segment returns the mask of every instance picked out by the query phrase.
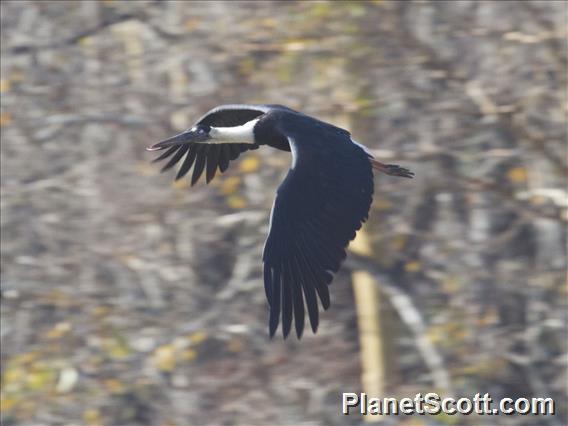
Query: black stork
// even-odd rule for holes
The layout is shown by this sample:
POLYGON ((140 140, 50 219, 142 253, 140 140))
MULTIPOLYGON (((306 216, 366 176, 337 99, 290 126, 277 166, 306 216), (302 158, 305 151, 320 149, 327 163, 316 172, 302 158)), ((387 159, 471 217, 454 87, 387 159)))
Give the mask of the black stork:
POLYGON ((271 213, 269 231, 263 253, 264 284, 269 306, 269 333, 271 337, 275 334, 281 317, 284 338, 288 337, 294 316, 296 334, 300 339, 304 326, 305 304, 312 329, 315 334, 319 323, 318 296, 325 311, 330 307, 330 299, 328 287, 346 255, 346 248, 368 216, 373 194, 373 170, 391 175, 411 178, 415 175, 404 167, 378 162, 366 148, 352 139, 348 131, 280 105, 224 105, 212 109, 199 119, 193 127, 184 132, 148 147, 150 151, 165 151, 153 161, 169 159, 162 172, 181 162, 176 180, 186 175, 192 167, 191 186, 196 183, 204 171, 207 184, 213 179, 218 168, 221 173, 242 153, 265 145, 292 153, 292 164, 286 177, 278 189, 271 213))

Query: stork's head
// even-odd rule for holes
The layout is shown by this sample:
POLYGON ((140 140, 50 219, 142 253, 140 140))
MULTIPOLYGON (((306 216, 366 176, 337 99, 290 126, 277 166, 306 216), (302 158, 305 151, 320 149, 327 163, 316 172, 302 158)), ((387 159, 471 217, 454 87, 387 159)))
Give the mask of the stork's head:
POLYGON ((155 144, 146 149, 150 151, 160 150, 174 146, 192 143, 213 143, 220 144, 241 143, 255 144, 255 134, 254 129, 259 119, 253 119, 241 125, 230 127, 215 127, 200 123, 184 132, 155 144))

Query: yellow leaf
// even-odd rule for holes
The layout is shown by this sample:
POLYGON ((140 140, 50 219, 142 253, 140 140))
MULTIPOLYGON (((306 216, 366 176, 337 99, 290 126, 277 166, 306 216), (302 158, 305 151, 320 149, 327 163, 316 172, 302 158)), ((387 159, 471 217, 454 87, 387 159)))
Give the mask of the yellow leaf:
POLYGON ((307 43, 303 41, 290 41, 283 44, 284 50, 291 52, 301 51, 306 49, 305 48, 307 47, 307 43))
POLYGON ((0 79, 0 93, 5 93, 9 91, 11 86, 10 80, 6 79, 0 79))
POLYGON ((46 337, 49 339, 59 339, 70 331, 72 327, 70 323, 66 322, 61 322, 57 324, 52 328, 52 329, 47 332, 46 337))
POLYGON ((125 358, 129 356, 131 352, 131 350, 124 339, 119 337, 109 338, 105 339, 103 345, 106 351, 112 358, 117 359, 121 359, 125 358))
POLYGON ((523 183, 527 181, 527 171, 524 167, 518 166, 520 167, 515 167, 509 170, 508 172, 508 176, 511 182, 516 183, 523 183))
POLYGON ((92 313, 93 316, 98 317, 104 317, 110 314, 111 313, 111 309, 109 307, 100 305, 93 308, 92 313))
POLYGON ((307 12, 317 18, 326 18, 331 14, 332 10, 332 8, 330 4, 326 2, 315 2, 311 4, 311 8, 307 12))
POLYGON ((18 355, 13 358, 12 359, 14 363, 20 365, 27 364, 34 361, 38 359, 39 355, 38 352, 32 352, 26 352, 20 355, 18 355))
POLYGON ((17 399, 6 395, 6 392, 2 392, 0 396, 0 405, 2 409, 2 412, 5 414, 13 408, 17 403, 17 399))
POLYGON ((10 367, 4 370, 3 378, 2 382, 6 387, 10 386, 17 387, 25 380, 26 374, 25 369, 18 367, 10 367))
POLYGON ((154 353, 153 361, 157 368, 162 371, 173 371, 175 367, 176 363, 175 353, 173 345, 164 345, 157 348, 154 353))
POLYGON ((258 156, 249 155, 242 160, 239 167, 240 171, 244 173, 252 173, 257 171, 260 165, 260 161, 258 157, 258 156))
POLYGON ((278 20, 273 18, 265 18, 260 21, 260 25, 261 25, 268 28, 276 28, 279 24, 278 20))
POLYGON ((28 388, 32 390, 42 390, 53 383, 55 380, 55 371, 44 366, 35 366, 28 374, 26 378, 26 383, 28 388))
POLYGON ((79 39, 78 44, 81 46, 87 47, 88 46, 92 46, 93 44, 93 39, 94 38, 86 36, 88 37, 83 37, 79 39))
POLYGON ((174 181, 172 182, 172 186, 177 189, 185 189, 189 188, 189 180, 187 179, 180 179, 176 181, 174 181))
POLYGON ((109 392, 114 394, 123 392, 124 390, 124 386, 119 380, 115 379, 108 379, 104 381, 104 385, 109 392))
POLYGON ((12 115, 8 112, 4 112, 0 113, 0 127, 3 127, 10 124, 12 121, 12 115))
POLYGON ((240 184, 241 180, 241 178, 237 176, 231 176, 224 180, 221 186, 221 193, 225 195, 230 195, 234 194, 237 190, 240 184))
POLYGON ((203 331, 197 331, 189 336, 189 339, 191 343, 195 344, 199 344, 206 340, 207 338, 207 333, 203 331))
POLYGON ((483 326, 493 325, 499 323, 499 316, 495 308, 489 308, 477 321, 478 325, 483 326))
POLYGON ((412 419, 408 419, 408 421, 404 423, 404 426, 423 426, 426 424, 422 419, 418 419, 410 418, 412 419))
POLYGON ((353 252, 360 255, 368 257, 372 256, 373 250, 371 242, 368 233, 363 231, 356 234, 356 238, 350 243, 349 249, 353 252))
POLYGON ((156 166, 151 164, 146 161, 139 161, 136 165, 136 172, 141 175, 144 176, 150 176, 156 174, 157 174, 156 166))
POLYGON ((545 205, 549 200, 545 197, 541 195, 535 195, 530 198, 530 202, 535 205, 545 205))
POLYGON ((393 206, 391 202, 387 199, 382 197, 377 197, 374 202, 373 205, 373 209, 379 211, 383 211, 391 209, 393 206))
POLYGON ((408 236, 405 234, 399 234, 395 235, 390 244, 394 249, 399 250, 405 249, 404 248, 408 240, 408 236))
POLYGON ((10 75, 10 80, 14 82, 20 82, 24 81, 25 77, 25 74, 21 71, 15 70, 17 71, 13 71, 10 75))
POLYGON ((230 207, 234 209, 240 209, 245 208, 247 204, 245 199, 242 197, 235 195, 228 198, 227 202, 229 206, 230 207))
POLYGON ((410 261, 405 264, 405 270, 408 272, 416 272, 420 271, 422 267, 421 262, 417 261, 410 261))
POLYGON ((432 343, 436 344, 441 341, 442 341, 444 337, 443 333, 440 329, 439 327, 432 326, 426 333, 428 338, 432 343))
POLYGON ((243 344, 241 339, 235 338, 234 338, 229 341, 228 346, 228 350, 231 352, 236 353, 241 352, 243 348, 243 344))
POLYGON ((192 361, 197 357, 197 353, 195 350, 191 349, 187 349, 181 353, 181 359, 187 362, 191 362, 192 361))
POLYGON ((85 410, 83 414, 83 419, 86 424, 94 426, 97 425, 101 425, 103 424, 101 416, 98 410, 93 408, 92 408, 85 410))

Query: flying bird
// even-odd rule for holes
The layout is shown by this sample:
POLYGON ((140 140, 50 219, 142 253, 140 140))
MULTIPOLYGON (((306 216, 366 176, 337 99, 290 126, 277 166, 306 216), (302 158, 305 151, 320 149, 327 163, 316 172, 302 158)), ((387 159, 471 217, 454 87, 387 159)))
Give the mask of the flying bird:
POLYGON ((397 165, 381 163, 362 145, 353 140, 348 131, 281 105, 222 105, 211 110, 201 117, 193 127, 184 132, 148 147, 149 151, 164 151, 153 162, 169 159, 161 171, 167 170, 180 163, 175 180, 182 178, 192 169, 191 185, 195 184, 204 173, 207 184, 213 179, 217 171, 224 172, 241 153, 266 145, 292 153, 291 169, 278 189, 271 212, 269 231, 263 252, 264 285, 269 307, 269 333, 272 338, 281 320, 284 339, 289 335, 294 317, 296 333, 299 339, 303 332, 306 309, 313 332, 317 330, 319 322, 318 298, 324 310, 330 307, 329 284, 346 256, 346 248, 368 216, 373 194, 373 170, 394 176, 412 178, 414 173, 397 165))

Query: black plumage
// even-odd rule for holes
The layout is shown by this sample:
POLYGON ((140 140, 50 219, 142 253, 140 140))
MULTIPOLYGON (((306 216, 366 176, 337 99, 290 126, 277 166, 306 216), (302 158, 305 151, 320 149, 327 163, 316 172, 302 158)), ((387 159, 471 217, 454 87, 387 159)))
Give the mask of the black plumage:
POLYGON ((380 164, 360 145, 353 141, 348 131, 279 105, 228 105, 215 108, 199 119, 195 127, 184 133, 152 146, 150 150, 166 150, 155 161, 171 158, 161 170, 166 170, 181 162, 176 179, 183 177, 193 168, 190 184, 195 185, 205 170, 207 184, 213 179, 217 170, 224 172, 232 161, 243 152, 264 145, 292 152, 292 165, 286 177, 278 189, 270 218, 270 227, 263 253, 265 290, 269 305, 269 334, 273 337, 281 318, 284 337, 288 336, 295 318, 295 331, 299 338, 303 332, 306 310, 313 332, 317 330, 319 322, 318 297, 324 310, 330 306, 329 285, 345 257, 347 246, 368 216, 373 194, 373 169, 399 176, 412 177, 412 173, 397 166, 380 164), (253 140, 244 143, 207 143, 209 129, 242 126, 254 119, 253 140))

